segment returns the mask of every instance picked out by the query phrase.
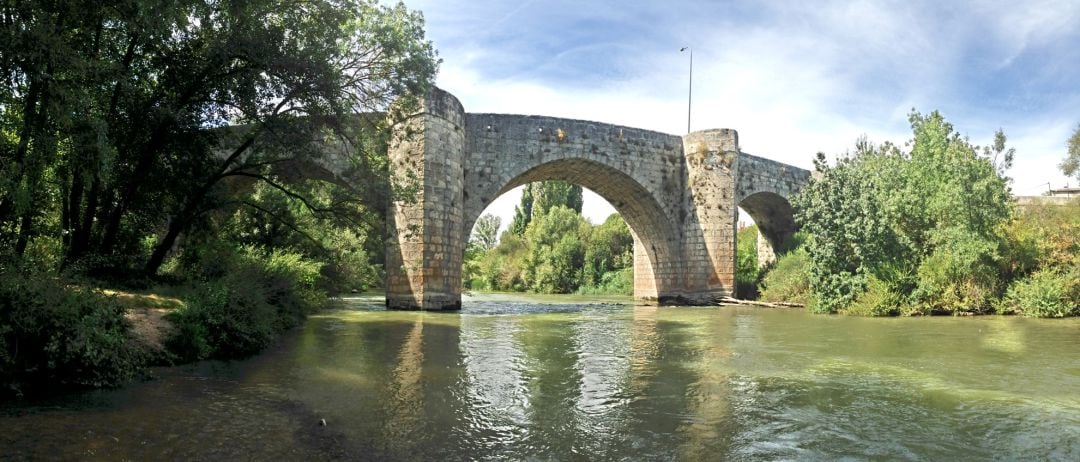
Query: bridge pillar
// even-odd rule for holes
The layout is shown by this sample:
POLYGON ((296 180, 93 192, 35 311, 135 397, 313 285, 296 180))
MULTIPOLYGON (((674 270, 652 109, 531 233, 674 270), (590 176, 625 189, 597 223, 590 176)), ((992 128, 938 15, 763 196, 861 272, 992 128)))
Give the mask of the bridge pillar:
POLYGON ((737 218, 735 200, 735 179, 739 155, 738 136, 736 131, 731 129, 714 129, 688 133, 683 139, 687 173, 687 193, 685 207, 687 211, 684 227, 683 248, 685 275, 681 300, 672 300, 680 303, 707 304, 721 297, 734 295, 735 282, 735 235, 737 227, 737 218))
POLYGON ((389 149, 391 177, 396 186, 415 191, 410 197, 392 200, 388 212, 388 239, 386 247, 386 270, 387 308, 434 310, 461 309, 461 268, 467 236, 463 236, 463 164, 465 144, 464 110, 457 98, 444 91, 434 88, 423 101, 420 111, 394 127, 389 149))

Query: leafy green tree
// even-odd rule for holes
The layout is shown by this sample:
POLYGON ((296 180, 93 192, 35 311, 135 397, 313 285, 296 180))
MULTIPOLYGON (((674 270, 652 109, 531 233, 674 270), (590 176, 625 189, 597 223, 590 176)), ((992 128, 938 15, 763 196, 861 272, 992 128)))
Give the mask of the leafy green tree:
POLYGON ((575 211, 580 214, 583 203, 583 195, 581 186, 561 181, 546 181, 542 182, 529 183, 524 186, 521 200, 515 208, 515 214, 509 229, 519 236, 523 236, 530 222, 537 216, 545 214, 555 206, 562 206, 575 211))
POLYGON ((806 246, 810 259, 810 281, 815 311, 834 312, 857 304, 870 287, 878 288, 873 295, 882 309, 871 307, 863 311, 920 313, 989 310, 991 296, 1003 290, 997 273, 1003 241, 996 231, 1011 215, 1007 183, 990 157, 982 157, 937 111, 925 116, 916 112, 909 115, 914 136, 908 154, 888 143, 878 147, 860 139, 853 154, 841 158, 830 168, 820 154, 816 164, 819 174, 796 199, 797 219, 809 236, 806 246))
POLYGON ((991 162, 999 176, 1005 177, 1005 172, 1012 167, 1015 154, 1015 148, 1009 148, 1006 146, 1007 138, 1002 129, 999 128, 995 133, 993 144, 983 148, 983 154, 992 161, 991 162))
POLYGON ((587 241, 592 227, 580 214, 563 206, 554 206, 545 214, 535 216, 526 231, 525 236, 529 251, 525 261, 525 269, 523 278, 527 287, 533 291, 545 293, 570 293, 579 288, 587 241))
POLYGON ((1078 125, 1067 142, 1067 150, 1066 157, 1060 165, 1062 172, 1067 176, 1074 176, 1080 182, 1080 125, 1078 125))
POLYGON ((0 94, 0 226, 0 249, 20 256, 33 238, 61 240, 66 262, 76 262, 86 255, 147 258, 144 268, 153 274, 182 234, 213 211, 233 205, 249 190, 235 185, 261 181, 320 213, 335 213, 336 208, 318 205, 294 185, 303 175, 354 188, 353 195, 378 192, 381 163, 369 154, 379 147, 386 117, 357 117, 352 114, 409 108, 408 98, 424 92, 438 65, 431 43, 423 39, 423 18, 400 4, 388 7, 371 0, 259 0, 241 3, 229 2, 135 0, 121 5, 106 3, 25 1, 0 7, 4 27, 0 34, 0 72, 6 84, 0 94), (325 175, 327 164, 344 165, 351 176, 325 175), (159 236, 148 257, 143 257, 143 243, 150 234, 159 236), (392 100, 406 101, 402 106, 389 106, 392 100))
POLYGON ((757 245, 759 234, 757 224, 738 229, 736 243, 737 247, 736 254, 736 297, 752 299, 758 295, 757 286, 762 274, 761 270, 758 265, 757 245))
POLYGON ((555 206, 562 206, 572 210, 580 214, 583 203, 583 191, 581 186, 571 183, 560 181, 546 181, 535 184, 533 189, 534 204, 532 210, 533 216, 545 214, 555 206))
POLYGON ((603 280, 605 274, 633 266, 633 239, 629 228, 620 215, 612 213, 602 224, 594 227, 590 233, 585 253, 585 261, 584 272, 581 285, 592 286, 599 285, 603 280))
POLYGON ((498 242, 498 231, 501 225, 501 218, 490 214, 483 214, 477 221, 473 228, 471 240, 484 251, 488 251, 496 246, 498 242))

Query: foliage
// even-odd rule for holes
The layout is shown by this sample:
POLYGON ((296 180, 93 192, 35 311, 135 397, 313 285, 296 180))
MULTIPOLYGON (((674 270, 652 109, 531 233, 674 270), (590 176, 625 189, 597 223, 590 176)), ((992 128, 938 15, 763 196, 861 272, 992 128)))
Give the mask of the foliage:
POLYGON ((475 223, 471 234, 470 243, 473 243, 485 251, 492 249, 498 242, 498 231, 501 225, 501 218, 490 214, 484 214, 475 223))
POLYGON ((248 246, 238 253, 226 246, 206 248, 193 269, 199 272, 203 279, 186 299, 186 306, 168 315, 177 329, 167 343, 169 348, 182 359, 191 360, 210 358, 239 358, 249 356, 267 347, 277 334, 296 325, 309 312, 313 310, 324 296, 319 292, 320 264, 306 261, 298 254, 279 251, 264 252, 248 246))
POLYGON ((1063 173, 1067 176, 1074 176, 1080 182, 1080 125, 1078 125, 1067 142, 1067 149, 1066 156, 1059 166, 1063 173))
POLYGON ((120 385, 140 373, 143 361, 132 337, 129 323, 124 316, 124 308, 112 298, 103 294, 45 274, 2 268, 0 272, 0 387, 0 396, 36 393, 59 388, 82 387, 108 387, 120 385))
POLYGON ((584 259, 585 261, 582 278, 579 285, 584 286, 605 286, 604 277, 611 278, 610 273, 619 271, 620 269, 633 267, 633 239, 628 226, 619 214, 611 214, 603 223, 592 228, 588 236, 584 259))
MULTIPOLYGON (((1002 289, 997 272, 1004 242, 998 231, 1011 214, 1007 183, 992 158, 983 157, 936 112, 925 116, 916 112, 909 115, 914 136, 908 153, 889 143, 878 147, 860 139, 853 154, 841 158, 830 168, 820 154, 816 164, 819 174, 795 200, 798 221, 809 236, 806 247, 810 261, 809 270, 814 308, 823 312, 840 312, 858 301, 873 283, 882 300, 893 300, 904 313, 948 312, 986 312, 1002 289)), ((999 132, 994 146, 985 153, 1003 153, 1003 165, 1011 158, 1011 151, 1004 148, 1005 136, 999 132)))
POLYGON ((1006 146, 1007 138, 1002 129, 995 131, 993 144, 983 148, 983 155, 990 160, 995 169, 1000 176, 1004 177, 1006 172, 1012 167, 1016 151, 1015 148, 1009 148, 1006 146))
POLYGON ((1003 270, 1012 280, 1004 296, 996 306, 997 312, 1037 317, 1055 317, 1080 315, 1080 198, 1064 205, 1035 204, 1026 206, 1019 210, 1017 216, 1002 230, 1007 242, 1003 270))
MULTIPOLYGON (((319 180, 357 197, 385 198, 378 172, 385 165, 370 156, 381 149, 387 118, 354 115, 406 109, 429 86, 438 64, 432 45, 423 38, 423 18, 401 5, 383 6, 374 0, 259 0, 240 3, 188 1, 164 3, 138 0, 122 4, 27 1, 0 9, 5 25, 0 46, 0 76, 6 84, 0 95, 0 239, 0 253, 22 256, 37 236, 51 236, 58 242, 61 264, 92 270, 101 263, 126 272, 138 267, 154 275, 182 235, 206 219, 206 215, 242 202, 250 189, 235 187, 244 182, 262 182, 310 206, 309 188, 295 186, 303 178, 319 180), (345 167, 331 176, 321 167, 329 163, 345 167)), ((321 212, 336 213, 336 207, 318 207, 321 212)))
POLYGON ((546 181, 537 183, 533 183, 529 185, 533 190, 534 203, 532 209, 533 217, 548 214, 553 207, 562 206, 580 214, 583 206, 583 190, 581 186, 572 183, 561 181, 546 181))
POLYGON ((526 230, 525 239, 528 244, 530 252, 526 255, 524 277, 526 285, 533 291, 544 293, 570 293, 577 289, 578 283, 581 279, 581 272, 584 265, 585 247, 591 227, 581 215, 568 208, 561 206, 555 206, 546 213, 535 217, 526 230))
POLYGON ((424 38, 423 17, 401 4, 386 6, 374 0, 256 0, 241 2, 175 1, 82 2, 27 0, 0 6, 0 143, 0 259, 18 263, 3 270, 3 354, 5 381, 13 363, 20 378, 78 385, 112 385, 128 377, 139 359, 129 356, 122 308, 98 293, 80 289, 58 275, 104 279, 130 286, 161 279, 201 287, 185 297, 189 306, 176 316, 188 357, 245 355, 268 343, 270 335, 295 323, 324 291, 361 290, 381 283, 383 204, 410 191, 390 184, 386 154, 388 125, 411 109, 430 86, 439 63, 431 43, 424 38))
POLYGON ((545 181, 526 184, 523 189, 522 197, 519 203, 515 208, 515 214, 509 228, 516 234, 523 236, 527 227, 535 217, 547 214, 553 207, 562 206, 570 209, 580 214, 583 203, 583 191, 581 186, 571 183, 560 181, 545 181))
POLYGON ((512 291, 531 291, 545 293, 630 294, 633 286, 633 240, 629 228, 619 215, 613 213, 601 225, 593 226, 574 210, 556 205, 545 214, 537 215, 530 220, 523 237, 516 234, 512 228, 503 233, 498 244, 488 251, 477 245, 469 245, 463 266, 465 288, 476 290, 512 291))
POLYGON ((786 253, 779 255, 775 264, 764 275, 759 286, 761 300, 771 302, 787 302, 800 303, 805 305, 810 302, 809 256, 804 248, 800 246, 786 253))
POLYGON ((305 182, 298 186, 307 187, 308 203, 296 200, 279 190, 261 183, 253 184, 251 195, 231 210, 225 210, 214 220, 202 224, 200 233, 189 233, 189 243, 196 245, 204 241, 224 239, 229 242, 266 249, 285 249, 324 263, 321 282, 322 288, 332 293, 359 291, 381 285, 383 272, 378 257, 383 255, 382 240, 367 237, 381 235, 386 226, 379 216, 361 201, 349 203, 350 199, 341 197, 337 189, 318 182, 305 182), (335 213, 321 213, 319 209, 331 207, 331 203, 337 209, 335 213), (314 210, 307 204, 313 204, 318 209, 314 210))
POLYGON ((757 286, 764 272, 759 268, 757 251, 758 235, 758 229, 756 224, 738 230, 736 248, 736 271, 735 276, 736 288, 735 292, 737 297, 748 299, 755 299, 759 295, 757 286))
POLYGON ((519 203, 515 208, 515 212, 509 228, 513 233, 519 236, 523 236, 528 225, 531 220, 533 215, 532 211, 534 202, 533 188, 533 184, 529 183, 524 186, 521 199, 519 203))
POLYGON ((590 284, 579 286, 576 293, 583 295, 633 295, 634 283, 633 267, 626 267, 621 269, 607 272, 603 274, 597 282, 590 284))
POLYGON ((867 287, 865 291, 857 295, 853 301, 842 310, 844 314, 864 316, 882 316, 898 314, 898 305, 897 295, 890 288, 888 284, 872 275, 867 280, 867 287))
POLYGON ((1044 269, 1017 280, 1010 285, 1005 295, 997 307, 998 312, 1008 314, 1020 314, 1031 317, 1060 317, 1080 315, 1080 264, 1068 270, 1044 269))
POLYGON ((469 288, 477 290, 520 291, 526 290, 524 278, 525 260, 530 251, 525 240, 510 230, 506 230, 501 236, 499 244, 491 250, 484 252, 473 246, 473 252, 466 254, 465 269, 466 276, 465 282, 469 288))

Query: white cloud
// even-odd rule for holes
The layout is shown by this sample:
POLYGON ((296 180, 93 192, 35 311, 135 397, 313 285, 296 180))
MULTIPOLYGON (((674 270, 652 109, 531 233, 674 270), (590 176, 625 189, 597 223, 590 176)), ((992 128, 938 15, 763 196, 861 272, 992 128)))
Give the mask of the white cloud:
MULTIPOLYGON (((467 111, 536 114, 600 121, 678 134, 685 132, 688 55, 677 50, 687 44, 694 48, 693 129, 735 128, 744 151, 809 169, 814 152, 843 153, 864 133, 873 141, 903 142, 911 136, 906 116, 913 107, 924 112, 939 109, 974 142, 986 145, 1000 126, 1018 152, 1012 173, 1016 194, 1038 193, 1038 184, 1060 186, 1066 180, 1055 167, 1064 154, 1064 141, 1080 119, 1080 86, 1080 63, 1067 62, 1080 48, 1080 2, 1007 3, 986 1, 956 2, 765 2, 717 4, 678 1, 662 5, 637 2, 537 2, 526 4, 438 0, 412 5, 425 10, 430 34, 445 61, 437 83, 460 99, 467 111), (554 51, 530 47, 533 43, 564 46, 554 51), (566 41, 566 35, 585 33, 579 42, 566 41), (573 30, 580 21, 598 30, 573 30), (1018 70, 1009 67, 1023 59, 1029 68, 1018 70)), ((516 199, 498 202, 506 224, 516 199)), ((610 209, 599 208, 593 220, 602 220, 610 209)))

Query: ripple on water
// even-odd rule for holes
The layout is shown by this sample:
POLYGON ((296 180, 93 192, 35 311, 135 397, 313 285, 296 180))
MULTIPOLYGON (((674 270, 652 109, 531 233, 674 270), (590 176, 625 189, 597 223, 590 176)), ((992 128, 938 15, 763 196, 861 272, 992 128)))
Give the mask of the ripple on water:
POLYGON ((606 300, 563 299, 557 304, 539 304, 522 297, 467 296, 463 311, 448 313, 387 312, 380 298, 359 297, 310 318, 307 324, 270 351, 251 360, 162 370, 160 379, 120 390, 83 394, 77 399, 0 413, 0 459, 155 459, 582 460, 867 460, 961 460, 965 459, 1080 460, 1080 346, 1077 322, 1046 323, 1020 319, 865 319, 813 316, 798 311, 737 308, 664 308, 601 304, 606 300))

